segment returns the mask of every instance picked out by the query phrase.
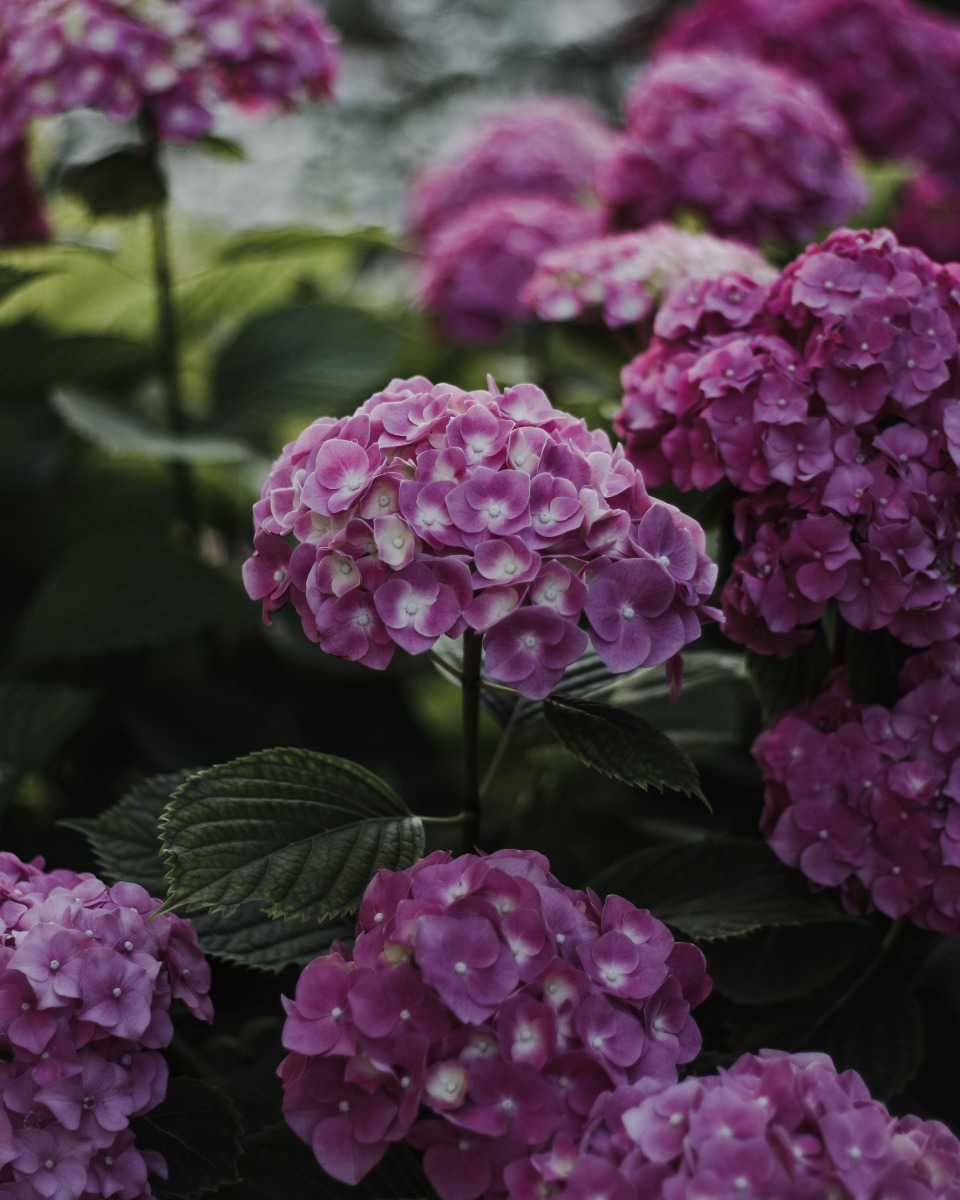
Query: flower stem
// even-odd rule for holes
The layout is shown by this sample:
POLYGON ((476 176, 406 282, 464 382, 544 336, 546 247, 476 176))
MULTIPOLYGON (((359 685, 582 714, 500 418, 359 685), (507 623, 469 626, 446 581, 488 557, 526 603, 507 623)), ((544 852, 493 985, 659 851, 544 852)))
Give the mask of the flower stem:
POLYGON ((466 851, 470 851, 479 843, 480 817, 480 793, 478 752, 481 678, 482 636, 468 628, 463 635, 462 693, 463 812, 464 818, 464 843, 466 851))

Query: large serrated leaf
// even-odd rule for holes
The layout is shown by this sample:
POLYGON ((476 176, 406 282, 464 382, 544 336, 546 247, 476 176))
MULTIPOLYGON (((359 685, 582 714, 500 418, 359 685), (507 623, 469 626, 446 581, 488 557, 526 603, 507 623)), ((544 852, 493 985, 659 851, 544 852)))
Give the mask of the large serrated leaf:
POLYGON ((707 803, 701 788, 696 768, 687 754, 660 730, 635 714, 593 701, 553 694, 544 701, 544 714, 551 728, 565 747, 585 764, 609 776, 643 789, 654 787, 662 792, 664 788, 695 796, 707 803))
POLYGON ((234 588, 224 576, 164 542, 147 537, 103 537, 77 544, 44 579, 21 628, 16 652, 22 662, 31 664, 92 658, 108 653, 167 644, 227 620, 242 611, 234 588))
POLYGON ((763 928, 841 921, 842 915, 831 897, 811 894, 801 876, 783 865, 763 842, 727 837, 711 837, 689 843, 660 845, 635 852, 602 871, 590 883, 599 892, 620 894, 697 941, 735 937, 763 928))
POLYGON ((164 856, 169 866, 169 904, 229 913, 242 903, 257 902, 272 916, 324 919, 355 910, 370 879, 381 868, 396 870, 410 866, 422 856, 425 841, 422 823, 381 779, 356 764, 328 755, 298 749, 276 749, 259 752, 200 772, 181 786, 164 812, 161 829, 164 856))
POLYGON ((53 408, 72 432, 113 456, 197 463, 237 463, 251 458, 251 449, 237 438, 205 433, 174 435, 149 425, 139 417, 118 409, 115 405, 71 390, 60 389, 50 398, 53 408))
POLYGON ((166 1181, 151 1179, 151 1187, 155 1200, 185 1200, 237 1179, 236 1166, 241 1148, 241 1129, 239 1117, 228 1097, 209 1083, 185 1078, 170 1079, 166 1097, 157 1108, 131 1122, 139 1150, 151 1150, 163 1154, 169 1173, 166 1181))

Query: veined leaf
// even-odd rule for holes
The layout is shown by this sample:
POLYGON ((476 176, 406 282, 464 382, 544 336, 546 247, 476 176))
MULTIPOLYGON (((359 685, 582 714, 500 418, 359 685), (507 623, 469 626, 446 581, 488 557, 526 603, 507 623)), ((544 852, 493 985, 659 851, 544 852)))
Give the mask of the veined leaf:
POLYGON ((355 910, 370 879, 381 868, 396 870, 410 866, 422 856, 425 841, 422 823, 381 779, 355 764, 329 755, 297 749, 278 749, 259 752, 197 774, 179 787, 160 822, 164 857, 170 867, 168 904, 230 913, 243 903, 256 902, 272 916, 326 918, 355 910))

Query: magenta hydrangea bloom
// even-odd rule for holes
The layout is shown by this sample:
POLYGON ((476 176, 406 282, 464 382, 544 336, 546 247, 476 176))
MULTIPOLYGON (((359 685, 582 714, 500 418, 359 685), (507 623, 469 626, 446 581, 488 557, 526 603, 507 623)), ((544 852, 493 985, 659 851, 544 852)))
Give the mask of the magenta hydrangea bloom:
POLYGON ((734 54, 699 52, 663 56, 642 73, 627 96, 625 132, 618 149, 602 167, 600 189, 615 228, 637 228, 684 211, 695 211, 715 233, 752 242, 768 239, 791 242, 804 241, 821 226, 841 223, 867 198, 867 188, 852 164, 850 137, 843 122, 817 88, 787 71, 734 54))
POLYGON ((657 222, 642 230, 595 238, 580 244, 545 252, 538 261, 536 271, 521 293, 522 302, 544 321, 568 321, 598 312, 607 326, 614 328, 646 321, 677 283, 713 279, 730 272, 737 272, 760 283, 770 283, 777 272, 750 246, 706 233, 685 232, 665 222, 657 222))
POLYGON ((289 601, 299 613, 305 631, 324 651, 381 668, 399 645, 413 654, 430 649, 441 636, 459 637, 467 628, 482 635, 487 673, 532 699, 545 697, 591 641, 614 673, 667 662, 698 635, 717 570, 706 556, 703 531, 690 517, 648 495, 641 476, 604 434, 554 407, 542 390, 531 384, 470 392, 419 377, 393 381, 346 419, 321 418, 286 447, 270 472, 254 510, 254 553, 242 570, 248 595, 263 602, 264 620, 289 601))
POLYGON ((905 917, 918 926, 960 938, 960 649, 955 642, 939 643, 908 660, 900 674, 900 697, 891 708, 853 704, 845 674, 836 673, 820 697, 779 718, 758 737, 753 749, 766 783, 762 830, 777 855, 817 885, 836 887, 853 912, 866 893, 870 906, 893 918, 905 917))
POLYGON ((596 175, 600 162, 613 148, 615 135, 589 107, 570 97, 527 97, 481 121, 467 144, 452 156, 429 165, 411 180, 408 203, 408 226, 418 239, 427 244, 439 229, 476 202, 496 196, 539 196, 576 204, 589 204, 595 200, 596 175))
POLYGON ((885 628, 907 645, 921 646, 960 635, 960 602, 957 597, 960 473, 960 418, 957 414, 960 267, 939 267, 918 250, 902 247, 889 232, 838 231, 795 259, 768 290, 737 285, 738 309, 731 318, 694 285, 678 287, 657 315, 653 343, 622 374, 627 397, 615 425, 627 440, 628 454, 652 484, 668 478, 685 490, 727 480, 747 495, 733 507, 740 550, 724 593, 725 633, 762 653, 785 655, 812 636, 812 628, 833 601, 845 621, 861 631, 885 628))
POLYGON ((504 1173, 552 1145, 578 1138, 597 1097, 621 1084, 669 1085, 699 1050, 700 1034, 690 1012, 711 990, 702 955, 692 944, 676 943, 665 925, 623 899, 569 889, 555 879, 544 856, 532 851, 504 850, 488 856, 435 853, 403 872, 379 871, 360 905, 353 956, 332 953, 307 965, 286 1008, 283 1044, 290 1051, 278 1070, 284 1086, 284 1116, 331 1176, 354 1185, 378 1162, 392 1142, 404 1140, 424 1152, 424 1170, 441 1200, 467 1200, 504 1195, 504 1173))
POLYGON ((24 864, 10 853, 0 853, 0 1192, 19 1197, 37 1196, 62 1200, 97 1200, 101 1197, 149 1200, 148 1171, 164 1175, 167 1167, 159 1153, 138 1151, 128 1122, 158 1106, 166 1093, 167 1067, 161 1052, 174 1035, 168 1009, 177 997, 201 1020, 211 1021, 210 974, 191 923, 170 913, 154 916, 161 903, 130 882, 109 887, 91 875, 62 870, 44 872, 42 860, 24 864))
POLYGON ((27 142, 24 136, 0 149, 0 244, 8 245, 46 241, 52 232, 44 210, 40 192, 29 171, 27 142))
POLYGON ((417 300, 433 317, 441 335, 466 342, 493 342, 512 325, 530 317, 520 295, 543 253, 558 247, 583 242, 599 232, 599 217, 594 210, 549 196, 503 195, 478 201, 442 225, 425 245, 416 280, 417 300))
POLYGON ((339 65, 338 39, 315 4, 304 0, 140 0, 122 4, 109 0, 6 0, 2 25, 7 53, 0 72, 0 89, 17 121, 0 121, 0 143, 8 142, 25 120, 81 108, 95 108, 113 120, 126 121, 143 112, 151 116, 160 138, 188 142, 211 130, 214 104, 223 100, 289 107, 302 97, 329 98, 339 65))
POLYGON ((918 160, 958 175, 956 147, 960 138, 960 23, 907 0, 797 0, 781 5, 772 0, 703 0, 673 18, 659 47, 664 52, 719 49, 741 56, 748 55, 787 67, 810 80, 827 95, 846 121, 859 147, 874 157, 918 160))
POLYGON ((598 1099, 583 1138, 560 1153, 534 1155, 507 1168, 506 1179, 510 1200, 534 1200, 543 1195, 570 1200, 601 1195, 612 1200, 719 1200, 742 1195, 750 1200, 824 1200, 828 1197, 893 1198, 900 1200, 956 1200, 960 1195, 960 1142, 941 1122, 913 1117, 895 1118, 852 1069, 839 1073, 827 1054, 762 1050, 759 1055, 744 1055, 726 1070, 666 1087, 622 1086, 598 1099))
POLYGON ((898 200, 890 220, 891 228, 902 243, 918 247, 936 261, 944 263, 960 261, 960 221, 956 218, 960 204, 960 181, 952 179, 942 171, 927 170, 917 175, 908 183, 898 200))

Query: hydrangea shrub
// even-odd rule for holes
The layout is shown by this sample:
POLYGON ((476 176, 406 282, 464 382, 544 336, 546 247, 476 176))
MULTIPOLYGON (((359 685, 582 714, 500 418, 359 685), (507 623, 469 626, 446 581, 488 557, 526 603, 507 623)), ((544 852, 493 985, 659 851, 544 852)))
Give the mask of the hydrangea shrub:
POLYGON ((0 1191, 19 1198, 38 1196, 53 1200, 93 1200, 100 1197, 149 1200, 148 1172, 166 1173, 161 1155, 139 1152, 128 1122, 157 1106, 166 1093, 167 1067, 161 1052, 174 1033, 168 1010, 179 999, 196 1018, 211 1021, 210 974, 191 923, 171 914, 154 915, 161 905, 136 884, 118 883, 110 888, 91 875, 62 870, 44 871, 41 860, 25 863, 8 853, 1 853, 0 870, 0 1191))
POLYGON ((504 1194, 504 1177, 529 1160, 579 1137, 596 1098, 621 1084, 670 1084, 699 1050, 700 1034, 690 1012, 710 991, 702 954, 692 944, 676 943, 666 926, 625 900, 567 888, 550 874, 547 859, 533 851, 504 850, 488 856, 433 854, 406 871, 377 873, 360 905, 354 954, 332 953, 307 965, 287 1006, 283 1042, 290 1052, 281 1065, 285 1118, 331 1176, 355 1184, 380 1160, 391 1142, 404 1140, 423 1151, 425 1172, 442 1200, 465 1200, 504 1194))
POLYGON ((482 638, 486 673, 534 699, 546 696, 590 643, 613 673, 665 663, 698 635, 717 570, 706 555, 703 531, 695 521, 647 494, 641 475, 603 433, 554 407, 542 390, 531 384, 470 392, 416 377, 392 382, 345 419, 322 417, 285 448, 265 482, 254 510, 255 552, 243 568, 248 595, 263 602, 264 619, 289 601, 298 610, 305 633, 325 651, 381 669, 399 646, 414 654, 429 650, 441 636, 473 631, 482 638))

